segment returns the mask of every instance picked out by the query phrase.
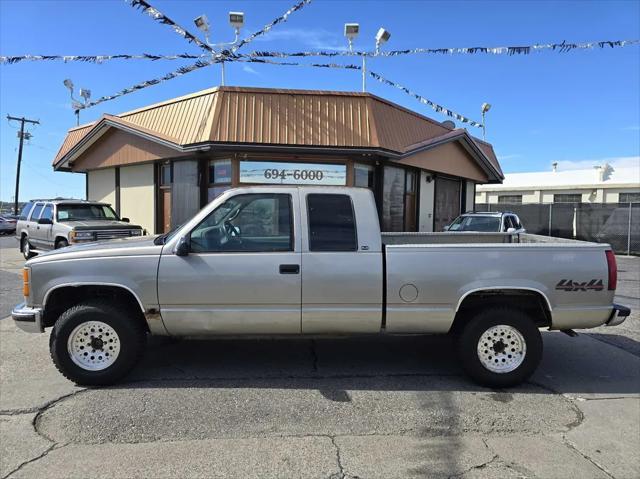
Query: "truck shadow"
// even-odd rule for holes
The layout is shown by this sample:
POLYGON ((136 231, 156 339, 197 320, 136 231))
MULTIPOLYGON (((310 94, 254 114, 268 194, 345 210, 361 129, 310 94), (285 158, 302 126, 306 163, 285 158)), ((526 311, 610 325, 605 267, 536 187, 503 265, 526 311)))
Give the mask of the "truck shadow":
MULTIPOLYGON (((338 402, 349 402, 348 390, 491 391, 473 383, 464 374, 458 362, 453 339, 447 336, 388 336, 390 337, 305 339, 233 339, 168 341, 151 337, 145 358, 121 387, 138 388, 171 387, 196 387, 199 382, 211 387, 318 389, 327 399, 338 402), (328 383, 345 384, 344 388, 322 387, 328 383)), ((632 339, 615 335, 599 334, 592 338, 587 333, 573 339, 558 332, 544 332, 544 359, 528 384, 513 388, 513 392, 532 394, 566 393, 573 394, 640 394, 640 358, 631 352, 640 349, 640 344, 632 339)))

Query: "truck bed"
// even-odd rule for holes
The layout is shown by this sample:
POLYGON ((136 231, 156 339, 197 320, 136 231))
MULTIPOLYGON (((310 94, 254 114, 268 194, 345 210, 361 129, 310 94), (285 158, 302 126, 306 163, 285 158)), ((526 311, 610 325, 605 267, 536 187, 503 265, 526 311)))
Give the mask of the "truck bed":
POLYGON ((484 244, 488 243, 499 244, 539 244, 563 246, 581 246, 602 247, 603 244, 570 239, 559 238, 525 233, 516 234, 508 233, 460 232, 383 232, 381 235, 383 245, 387 246, 396 245, 424 245, 463 244, 484 244))

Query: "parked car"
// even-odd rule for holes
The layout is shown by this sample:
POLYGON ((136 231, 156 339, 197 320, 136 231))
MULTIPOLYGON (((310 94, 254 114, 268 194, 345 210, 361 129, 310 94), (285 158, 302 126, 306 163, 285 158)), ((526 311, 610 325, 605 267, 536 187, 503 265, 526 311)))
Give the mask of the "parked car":
POLYGON ((473 232, 497 232, 520 233, 525 233, 526 231, 522 225, 519 218, 516 214, 509 212, 469 212, 459 216, 449 225, 444 228, 445 231, 458 232, 468 231, 473 232))
POLYGON ((143 352, 146 334, 180 336, 271 335, 275 336, 374 334, 454 334, 462 367, 475 381, 493 388, 520 384, 535 371, 542 357, 542 340, 539 328, 562 330, 621 324, 631 311, 613 303, 617 277, 615 257, 608 245, 503 233, 462 235, 455 233, 413 233, 388 235, 381 234, 373 193, 362 187, 242 187, 225 192, 183 225, 161 236, 73 246, 27 261, 23 274, 25 303, 17 306, 11 316, 24 331, 39 332, 52 328, 49 344, 52 360, 64 376, 81 385, 113 384, 131 370, 143 352))
POLYGON ((24 206, 19 217, 15 230, 20 249, 27 260, 38 253, 50 250, 62 248, 72 244, 143 235, 143 230, 141 226, 129 224, 129 218, 119 218, 109 204, 82 200, 54 199, 56 200, 32 200, 24 206))
POLYGON ((2 215, 0 218, 0 234, 13 234, 16 229, 16 219, 15 219, 8 215, 2 215))

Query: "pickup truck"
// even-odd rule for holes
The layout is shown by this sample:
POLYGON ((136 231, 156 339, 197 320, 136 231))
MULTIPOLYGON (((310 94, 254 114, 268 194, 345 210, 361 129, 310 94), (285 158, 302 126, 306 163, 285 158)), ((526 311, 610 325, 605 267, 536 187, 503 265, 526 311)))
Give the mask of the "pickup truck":
POLYGON ((617 274, 615 257, 608 245, 501 233, 381 233, 373 193, 365 188, 273 186, 230 189, 181 226, 164 235, 78 245, 41 255, 26 262, 23 274, 25 303, 15 307, 12 317, 22 330, 40 333, 51 326, 50 353, 61 374, 81 385, 113 384, 131 370, 143 352, 147 334, 196 337, 251 335, 292 336, 392 334, 454 334, 462 367, 476 382, 493 387, 508 387, 524 381, 538 366, 542 353, 541 328, 564 330, 621 324, 631 311, 613 303, 617 274))
POLYGON ((70 244, 143 235, 143 230, 141 226, 129 224, 128 218, 119 218, 109 204, 84 200, 64 199, 57 199, 49 200, 32 200, 24 205, 15 228, 15 235, 25 259, 29 259, 36 254, 46 251, 66 247, 70 244))

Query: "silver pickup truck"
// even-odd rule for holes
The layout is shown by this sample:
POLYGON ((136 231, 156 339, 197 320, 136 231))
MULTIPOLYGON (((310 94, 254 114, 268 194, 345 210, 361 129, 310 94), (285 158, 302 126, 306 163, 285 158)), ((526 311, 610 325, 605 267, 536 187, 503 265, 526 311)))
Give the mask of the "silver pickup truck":
POLYGON ((243 187, 225 192, 186 223, 168 234, 149 238, 125 239, 74 246, 39 256, 27 262, 24 269, 24 303, 14 308, 13 319, 24 331, 41 332, 51 326, 50 350, 54 363, 67 378, 84 385, 113 384, 131 370, 143 352, 146 334, 180 336, 271 335, 454 334, 462 367, 477 383, 500 388, 520 383, 534 372, 542 356, 541 328, 564 330, 619 324, 629 315, 630 309, 613 304, 617 273, 615 258, 608 245, 499 233, 401 233, 381 234, 373 195, 368 189, 336 187, 275 187, 243 187))

